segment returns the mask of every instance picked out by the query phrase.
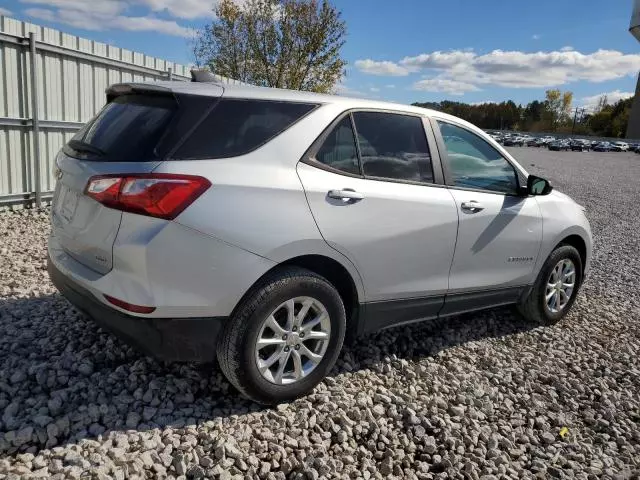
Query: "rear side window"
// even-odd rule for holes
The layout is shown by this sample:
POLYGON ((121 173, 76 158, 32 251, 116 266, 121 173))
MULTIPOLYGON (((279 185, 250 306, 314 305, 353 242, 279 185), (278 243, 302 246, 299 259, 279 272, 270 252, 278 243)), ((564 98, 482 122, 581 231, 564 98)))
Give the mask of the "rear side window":
POLYGON ((317 105, 298 103, 256 100, 228 99, 223 98, 178 149, 173 156, 177 159, 211 159, 232 157, 246 154, 264 144, 285 130, 298 120, 311 111, 317 105))
POLYGON ((319 162, 327 166, 347 173, 356 174, 360 174, 360 170, 355 141, 355 137, 353 132, 350 115, 347 115, 337 124, 329 134, 316 154, 315 159, 319 162))
POLYGON ((354 112, 353 116, 357 133, 364 174, 365 176, 428 183, 434 183, 431 159, 423 124, 421 118, 407 115, 377 112, 354 112))
POLYGON ((124 95, 115 98, 104 107, 93 120, 87 123, 73 138, 65 147, 65 151, 68 155, 100 161, 147 161, 156 159, 158 156, 155 150, 175 112, 177 105, 173 97, 169 96, 129 95, 124 95))

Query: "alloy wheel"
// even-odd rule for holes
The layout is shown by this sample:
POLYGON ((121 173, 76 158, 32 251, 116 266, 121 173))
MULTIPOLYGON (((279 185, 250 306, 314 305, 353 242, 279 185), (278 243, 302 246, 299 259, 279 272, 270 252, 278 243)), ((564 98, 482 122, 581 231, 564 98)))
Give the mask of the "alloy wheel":
POLYGON ((327 308, 319 301, 311 297, 304 296, 290 299, 282 303, 267 316, 261 326, 255 346, 255 359, 259 372, 267 381, 279 385, 290 384, 301 380, 309 375, 318 365, 322 360, 328 347, 331 333, 331 323, 327 308))
POLYGON ((545 291, 545 304, 547 309, 553 314, 561 312, 568 304, 574 291, 576 278, 576 269, 572 260, 568 259, 563 259, 556 264, 548 279, 545 291))

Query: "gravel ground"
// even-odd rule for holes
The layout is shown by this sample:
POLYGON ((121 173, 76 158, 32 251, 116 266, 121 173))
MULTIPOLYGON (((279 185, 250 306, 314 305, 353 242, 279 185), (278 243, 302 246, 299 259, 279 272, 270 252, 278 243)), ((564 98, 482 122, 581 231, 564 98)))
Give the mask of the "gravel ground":
POLYGON ((165 365, 137 353, 78 314, 50 285, 45 268, 46 211, 0 213, 0 478, 263 478, 456 478, 463 479, 534 478, 625 479, 640 478, 640 307, 639 282, 640 218, 638 214, 640 155, 556 152, 517 148, 512 151, 532 173, 540 174, 587 207, 596 242, 592 273, 571 314, 556 327, 542 328, 523 322, 504 309, 450 319, 441 328, 425 325, 396 329, 364 338, 344 350, 334 371, 311 395, 268 410, 239 397, 215 367, 191 364, 165 365))

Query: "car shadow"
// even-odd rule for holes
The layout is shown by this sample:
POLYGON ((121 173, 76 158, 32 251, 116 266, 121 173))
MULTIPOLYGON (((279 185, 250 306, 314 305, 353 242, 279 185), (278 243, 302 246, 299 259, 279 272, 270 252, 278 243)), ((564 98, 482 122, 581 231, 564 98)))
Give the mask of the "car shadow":
MULTIPOLYGON (((37 454, 41 449, 75 443, 85 439, 103 439, 112 432, 139 432, 168 427, 176 429, 213 421, 217 423, 230 416, 247 414, 268 408, 243 398, 228 383, 216 365, 208 364, 158 362, 134 350, 78 312, 59 293, 37 297, 3 300, 0 306, 0 455, 13 455, 24 452, 37 454)), ((393 359, 420 360, 461 344, 487 338, 500 338, 527 331, 537 326, 515 317, 507 308, 394 328, 356 339, 345 346, 330 376, 335 378, 346 373, 369 368, 379 370, 381 365, 393 359)))
POLYGON ((499 236, 502 232, 512 221, 516 219, 522 208, 525 199, 521 197, 514 197, 505 195, 499 212, 482 232, 474 244, 472 245, 471 250, 474 254, 480 252, 490 244, 493 240, 499 236))

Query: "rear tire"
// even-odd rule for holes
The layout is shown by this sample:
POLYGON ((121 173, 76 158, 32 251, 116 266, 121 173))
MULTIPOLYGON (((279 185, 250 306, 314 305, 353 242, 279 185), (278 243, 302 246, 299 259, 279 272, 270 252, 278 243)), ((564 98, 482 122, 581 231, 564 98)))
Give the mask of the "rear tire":
POLYGON ((545 325, 553 325, 560 321, 570 310, 576 298, 582 283, 583 266, 580 255, 576 248, 570 245, 560 245, 551 254, 545 262, 534 284, 528 294, 517 306, 519 312, 526 320, 545 325), (571 285, 570 278, 563 278, 563 273, 571 271, 564 268, 570 265, 574 267, 573 286, 567 300, 562 304, 563 295, 558 290, 564 288, 568 291, 563 285, 571 285), (551 286, 554 283, 558 285, 557 289, 551 286), (554 296, 557 300, 557 304, 553 304, 554 296), (554 277, 554 271, 561 274, 554 277), (555 270, 560 266, 560 270, 555 270))
POLYGON ((217 357, 221 368, 229 382, 248 398, 262 404, 275 404, 292 400, 311 391, 329 372, 334 365, 342 347, 346 328, 346 316, 342 300, 335 288, 324 278, 308 270, 297 267, 286 267, 274 271, 258 283, 243 299, 224 328, 218 344, 217 357))

